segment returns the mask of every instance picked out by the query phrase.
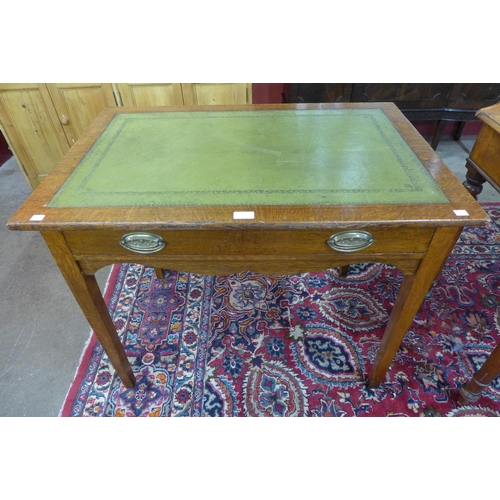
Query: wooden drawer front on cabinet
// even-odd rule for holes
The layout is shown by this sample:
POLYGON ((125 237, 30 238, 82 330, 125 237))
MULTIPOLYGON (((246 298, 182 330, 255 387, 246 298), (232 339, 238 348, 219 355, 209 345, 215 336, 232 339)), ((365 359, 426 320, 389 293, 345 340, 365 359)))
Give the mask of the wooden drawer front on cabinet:
POLYGON ((69 149, 69 145, 54 108, 45 84, 0 84, 0 122, 12 148, 13 152, 29 182, 32 187, 36 187, 53 168, 69 149))
MULTIPOLYGON (((95 255, 132 256, 135 252, 122 246, 119 241, 127 234, 135 234, 139 240, 145 232, 159 237, 167 244, 153 253, 157 255, 287 255, 341 255, 345 253, 331 248, 327 242, 332 236, 342 232, 342 228, 337 230, 298 230, 294 231, 278 230, 230 230, 226 231, 216 230, 187 230, 157 231, 153 230, 126 232, 128 231, 65 231, 65 237, 74 256, 95 255)), ((375 240, 368 248, 357 251, 363 254, 392 253, 404 254, 425 253, 434 231, 433 229, 421 228, 414 229, 403 228, 399 229, 390 229, 366 230, 375 240)))
POLYGON ((239 83, 212 84, 212 83, 194 83, 190 84, 182 84, 183 97, 185 105, 216 105, 247 104, 252 104, 251 91, 251 84, 239 83))
POLYGON ((112 85, 108 83, 87 84, 46 84, 57 112, 59 120, 62 125, 70 146, 74 143, 105 107, 112 107, 116 106, 112 85))
POLYGON ((115 88, 118 92, 121 98, 121 102, 123 106, 165 106, 184 105, 181 84, 177 83, 123 83, 115 84, 115 88))

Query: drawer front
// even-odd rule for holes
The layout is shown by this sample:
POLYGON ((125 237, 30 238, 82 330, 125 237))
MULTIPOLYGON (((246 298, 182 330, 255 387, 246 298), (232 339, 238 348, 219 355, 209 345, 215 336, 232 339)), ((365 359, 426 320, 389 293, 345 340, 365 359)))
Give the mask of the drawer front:
POLYGON ((345 235, 338 235, 348 230, 340 229, 336 230, 278 230, 274 231, 248 230, 194 230, 144 231, 161 238, 166 245, 159 244, 152 239, 141 237, 138 230, 125 244, 131 243, 132 249, 137 242, 136 250, 127 248, 120 243, 123 237, 130 233, 126 231, 65 231, 65 238, 74 255, 109 255, 120 256, 149 253, 157 255, 305 255, 360 254, 400 253, 425 253, 434 232, 433 228, 364 229, 345 235))

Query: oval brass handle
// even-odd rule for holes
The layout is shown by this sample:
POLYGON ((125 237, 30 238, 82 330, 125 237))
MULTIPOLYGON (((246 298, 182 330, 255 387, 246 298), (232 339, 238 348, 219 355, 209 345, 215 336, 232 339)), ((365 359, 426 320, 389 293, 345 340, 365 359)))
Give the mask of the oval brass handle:
POLYGON ((159 236, 151 233, 128 233, 121 238, 119 242, 121 246, 122 246, 128 250, 138 253, 145 254, 155 253, 161 250, 166 246, 166 242, 159 236))
POLYGON ((340 252, 353 252, 367 248, 375 242, 375 238, 368 232, 359 230, 352 230, 350 231, 345 231, 332 235, 327 241, 327 243, 331 248, 340 252))
POLYGON ((69 124, 69 119, 64 115, 62 115, 61 118, 61 122, 64 126, 65 125, 69 124))

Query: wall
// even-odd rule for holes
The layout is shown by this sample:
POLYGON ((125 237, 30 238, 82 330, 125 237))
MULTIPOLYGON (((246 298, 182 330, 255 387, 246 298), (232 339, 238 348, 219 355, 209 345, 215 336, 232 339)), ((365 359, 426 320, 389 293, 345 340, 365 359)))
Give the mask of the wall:
POLYGON ((290 88, 290 84, 280 83, 252 83, 252 104, 267 104, 288 102, 290 88))
POLYGON ((13 156, 12 153, 8 147, 8 145, 1 131, 0 132, 0 166, 1 166, 8 160, 13 156))

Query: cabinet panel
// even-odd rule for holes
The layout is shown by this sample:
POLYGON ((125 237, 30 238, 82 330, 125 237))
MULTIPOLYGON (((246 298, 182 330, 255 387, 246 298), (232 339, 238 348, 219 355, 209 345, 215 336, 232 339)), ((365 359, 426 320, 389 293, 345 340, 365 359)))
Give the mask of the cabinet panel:
POLYGON ((163 106, 184 105, 181 84, 177 83, 153 83, 155 84, 141 83, 137 84, 133 83, 121 83, 115 85, 120 95, 123 106, 163 106))
POLYGON ((413 109, 440 108, 445 107, 453 87, 453 84, 423 84, 419 83, 387 84, 354 84, 351 102, 377 102, 384 101, 395 102, 400 109, 413 109))
POLYGON ((189 105, 215 105, 222 104, 226 105, 235 104, 242 104, 251 103, 251 84, 239 83, 194 83, 190 84, 182 84, 182 88, 184 99, 184 104, 189 105))
POLYGON ((476 110, 494 104, 500 100, 500 83, 482 84, 476 84, 467 83, 463 84, 456 84, 449 100, 448 107, 459 109, 471 109, 476 110))
POLYGON ((112 84, 105 84, 101 83, 93 84, 89 83, 83 84, 58 84, 47 84, 47 87, 57 112, 59 120, 62 126, 70 145, 74 143, 105 107, 112 107, 116 106, 113 91, 112 84))
POLYGON ((353 85, 351 84, 335 83, 317 83, 313 84, 305 83, 298 83, 290 85, 290 102, 305 102, 309 103, 334 102, 350 102, 353 85))
POLYGON ((353 84, 331 83, 291 83, 290 102, 394 102, 402 109, 418 109, 445 108, 454 84, 400 83, 357 83, 353 84))
POLYGON ((5 134, 8 138, 14 154, 31 186, 36 187, 70 148, 54 109, 45 84, 1 84, 0 89, 0 121, 5 134))

